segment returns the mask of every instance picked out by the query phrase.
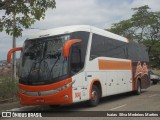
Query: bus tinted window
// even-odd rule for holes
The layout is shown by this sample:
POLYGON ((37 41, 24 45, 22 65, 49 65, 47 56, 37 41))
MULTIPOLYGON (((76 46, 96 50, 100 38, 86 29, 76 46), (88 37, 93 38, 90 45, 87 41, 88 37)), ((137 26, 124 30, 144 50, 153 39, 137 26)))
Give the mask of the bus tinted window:
POLYGON ((108 57, 117 58, 126 59, 127 57, 126 46, 127 48, 127 43, 120 41, 109 38, 102 36, 94 34, 93 35, 92 40, 91 51, 90 56, 90 60, 91 60, 97 57, 108 57))
POLYGON ((132 60, 133 61, 149 61, 148 54, 146 49, 145 46, 143 46, 131 41, 128 46, 128 58, 132 60))
POLYGON ((93 59, 101 56, 102 57, 106 56, 105 44, 104 40, 102 36, 96 35, 94 34, 92 38, 92 43, 91 47, 90 60, 92 60, 93 59))
POLYGON ((136 44, 132 42, 133 43, 129 43, 128 48, 128 58, 132 60, 133 61, 137 61, 141 58, 139 58, 138 50, 136 44))

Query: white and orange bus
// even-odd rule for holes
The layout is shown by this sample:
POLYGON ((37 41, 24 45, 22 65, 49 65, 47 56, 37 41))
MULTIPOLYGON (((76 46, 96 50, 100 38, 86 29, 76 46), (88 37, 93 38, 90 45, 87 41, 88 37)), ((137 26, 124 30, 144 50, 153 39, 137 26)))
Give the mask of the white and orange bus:
POLYGON ((23 47, 13 48, 8 53, 8 62, 12 61, 11 60, 11 54, 16 51, 21 50, 21 58, 19 78, 19 91, 20 103, 23 105, 58 105, 69 104, 88 100, 91 106, 96 106, 99 102, 100 98, 103 97, 126 92, 133 91, 138 94, 141 94, 141 89, 148 88, 150 85, 150 79, 148 69, 148 65, 149 61, 148 54, 145 47, 120 36, 107 31, 90 26, 84 25, 77 25, 75 26, 70 26, 47 30, 40 33, 36 33, 25 41, 23 47))

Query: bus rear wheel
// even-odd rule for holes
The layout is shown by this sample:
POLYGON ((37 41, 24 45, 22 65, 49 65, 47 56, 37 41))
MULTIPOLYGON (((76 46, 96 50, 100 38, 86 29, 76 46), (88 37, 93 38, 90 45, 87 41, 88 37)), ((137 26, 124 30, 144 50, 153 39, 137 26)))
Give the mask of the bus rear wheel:
POLYGON ((135 92, 136 95, 140 95, 141 93, 141 83, 139 79, 137 82, 137 90, 135 92))
POLYGON ((97 106, 100 100, 100 92, 97 86, 95 85, 93 85, 91 93, 91 99, 89 100, 89 104, 92 108, 93 107, 97 106))

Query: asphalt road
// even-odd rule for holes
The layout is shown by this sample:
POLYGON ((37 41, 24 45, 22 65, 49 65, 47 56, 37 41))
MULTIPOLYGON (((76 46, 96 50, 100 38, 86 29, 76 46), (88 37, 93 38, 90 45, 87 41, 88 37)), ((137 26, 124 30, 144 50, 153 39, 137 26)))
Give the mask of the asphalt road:
MULTIPOLYGON (((76 110, 77 111, 107 111, 111 112, 118 111, 160 111, 160 83, 156 85, 153 85, 147 89, 142 90, 142 91, 141 95, 135 95, 131 93, 127 93, 118 95, 110 96, 101 99, 101 100, 98 106, 96 107, 88 107, 87 102, 80 103, 66 106, 62 106, 57 108, 52 108, 48 106, 35 106, 23 107, 11 109, 8 111, 26 111, 33 112, 37 111, 42 112, 49 111, 50 114, 55 114, 60 117, 63 117, 63 113, 62 115, 61 111, 70 111, 69 114, 74 114, 76 110), (54 113, 56 112, 54 111, 60 111, 58 112, 54 113)), ((116 118, 110 117, 113 119, 118 119, 116 118)), ((93 112, 93 114, 96 114, 96 112, 93 112)), ((66 117, 64 118, 60 118, 62 119, 66 119, 66 117)), ((120 117, 121 120, 124 117, 120 117)), ((145 118, 149 120, 151 118, 145 118)), ((17 119, 15 118, 9 118, 12 119, 17 119)), ((51 117, 47 119, 51 119, 51 117)), ((58 119, 56 118, 55 118, 53 119, 58 119)), ((81 117, 80 115, 79 117, 81 117)), ((96 119, 95 117, 94 119, 96 119)), ((132 119, 134 119, 133 117, 132 119)))

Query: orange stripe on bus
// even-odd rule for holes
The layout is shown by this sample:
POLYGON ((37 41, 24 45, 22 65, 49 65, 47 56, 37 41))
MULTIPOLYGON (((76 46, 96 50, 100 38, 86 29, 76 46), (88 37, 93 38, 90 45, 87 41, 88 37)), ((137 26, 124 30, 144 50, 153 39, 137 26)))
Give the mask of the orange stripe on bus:
POLYGON ((119 61, 105 60, 98 60, 99 66, 99 70, 131 70, 132 69, 131 64, 130 60, 129 62, 127 61, 119 61))

